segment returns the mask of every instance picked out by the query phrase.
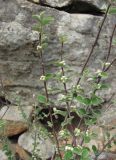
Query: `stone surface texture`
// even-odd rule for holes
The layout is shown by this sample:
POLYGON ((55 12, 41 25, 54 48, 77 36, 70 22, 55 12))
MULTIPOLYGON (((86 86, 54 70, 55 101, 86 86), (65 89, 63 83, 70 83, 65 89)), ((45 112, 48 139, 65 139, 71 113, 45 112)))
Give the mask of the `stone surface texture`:
MULTIPOLYGON (((1 1, 0 10, 0 75, 4 88, 7 93, 8 99, 12 101, 17 97, 21 98, 21 103, 27 105, 32 105, 37 100, 33 99, 33 94, 37 95, 43 87, 42 83, 39 79, 42 73, 41 72, 39 57, 36 57, 36 45, 35 43, 38 39, 38 33, 32 30, 32 26, 33 26, 35 22, 32 18, 32 14, 38 14, 42 11, 45 11, 47 15, 54 16, 55 21, 46 29, 50 36, 48 49, 45 50, 44 59, 47 65, 46 68, 47 72, 55 72, 55 70, 51 64, 54 60, 59 60, 60 45, 57 37, 63 34, 67 35, 67 39, 68 41, 64 48, 65 52, 63 56, 66 60, 66 62, 74 72, 71 73, 73 84, 77 81, 77 77, 75 77, 80 71, 89 53, 99 28, 99 26, 103 18, 102 16, 95 16, 88 14, 71 14, 61 11, 56 10, 52 8, 43 7, 39 5, 29 2, 25 0, 21 1, 17 0, 11 0, 6 3, 6 1, 1 1)), ((92 56, 89 63, 90 70, 96 71, 96 68, 101 69, 100 65, 99 60, 104 60, 106 56, 108 48, 109 37, 111 34, 113 26, 116 22, 116 17, 109 15, 104 26, 100 39, 92 56)), ((115 63, 110 70, 108 82, 111 83, 111 89, 108 90, 105 95, 106 97, 110 95, 114 92, 115 88, 116 79, 115 68, 115 63)), ((112 54, 109 61, 111 61, 115 56, 116 51, 115 48, 112 48, 112 54)), ((53 82, 49 82, 49 87, 56 85, 58 85, 53 82)), ((107 1, 96 1, 93 3, 98 3, 100 2, 105 4, 107 1)), ((58 3, 58 1, 55 2, 58 3)))
POLYGON ((26 132, 19 137, 18 142, 19 146, 20 146, 30 153, 34 153, 35 154, 43 160, 45 160, 53 156, 55 152, 55 146, 53 145, 51 140, 45 135, 43 134, 45 134, 44 131, 41 135, 40 130, 40 125, 39 128, 37 127, 32 130, 33 131, 27 132, 26 132), (33 152, 35 143, 35 141, 37 145, 35 151, 33 152))
POLYGON ((30 106, 28 106, 21 108, 17 106, 8 106, 10 107, 4 106, 0 111, 0 117, 4 117, 2 118, 4 121, 4 127, 3 131, 1 128, 0 132, 0 136, 10 136, 10 137, 21 133, 27 130, 29 126, 28 121, 32 112, 32 107, 30 106))
MULTIPOLYGON (((41 0, 41 3, 44 4, 48 4, 49 6, 56 7, 61 7, 65 6, 74 2, 79 3, 79 2, 83 2, 94 5, 95 6, 99 8, 100 9, 106 9, 109 1, 107 0, 94 0, 96 1, 92 0, 41 0)), ((37 3, 40 3, 40 1, 38 0, 30 0, 28 1, 32 1, 37 3)))
POLYGON ((0 150, 0 159, 3 160, 8 160, 8 158, 2 150, 0 150))
MULTIPOLYGON (((16 135, 28 129, 28 124, 24 119, 18 106, 17 98, 20 100, 20 105, 23 106, 24 112, 29 119, 32 110, 32 106, 38 105, 37 99, 37 95, 43 91, 43 82, 39 80, 42 74, 39 57, 37 54, 36 46, 39 39, 39 34, 38 32, 31 30, 36 21, 32 17, 33 14, 38 14, 42 11, 45 11, 46 15, 53 16, 55 21, 45 29, 49 36, 48 43, 48 48, 44 52, 44 60, 46 63, 46 73, 55 73, 60 70, 58 68, 54 68, 52 62, 60 60, 60 55, 61 45, 59 42, 58 37, 63 34, 67 36, 67 41, 64 46, 64 52, 63 57, 70 69, 70 73, 66 74, 71 78, 72 83, 68 85, 70 87, 76 83, 79 74, 89 54, 99 29, 99 27, 103 19, 103 15, 96 16, 92 15, 93 9, 91 14, 86 14, 83 9, 83 14, 77 12, 73 14, 68 13, 64 11, 60 11, 54 7, 62 7, 74 2, 80 5, 80 1, 90 6, 89 9, 93 6, 97 7, 98 10, 106 8, 109 0, 41 0, 42 4, 47 4, 49 7, 39 5, 40 0, 0 0, 0 96, 5 95, 10 102, 17 105, 17 106, 13 105, 9 106, 8 110, 3 118, 7 123, 5 130, 6 136, 11 136, 16 135)), ((116 15, 108 15, 98 42, 88 64, 89 69, 95 73, 97 69, 101 69, 101 64, 100 60, 104 61, 108 52, 109 43, 113 28, 116 23, 116 15)), ((39 130, 37 139, 39 152, 39 156, 44 160, 53 156, 55 151, 54 146, 50 139, 44 137, 39 130)), ((25 157, 24 149, 30 153, 32 153, 33 147, 32 145, 34 141, 32 136, 36 133, 34 129, 21 134, 18 140, 19 146, 15 146, 15 149, 20 155, 24 153, 25 157)), ((114 126, 116 126, 116 106, 111 106, 104 114, 104 109, 100 119, 99 120, 99 124, 103 127, 108 128, 113 134, 115 131, 114 126)), ((116 91, 116 63, 113 64, 108 73, 109 77, 107 81, 111 87, 107 90, 100 93, 103 98, 110 98, 116 91)), ((48 81, 48 88, 61 88, 60 84, 53 81, 48 81)), ((101 150, 103 146, 104 137, 101 136, 98 140, 92 143, 99 147, 101 144, 101 150)), ((110 63, 116 55, 116 49, 114 45, 111 51, 111 55, 109 59, 110 63)), ((0 109, 0 118, 7 109, 7 105, 0 109)), ((7 158, 0 149, 0 160, 7 160, 7 158)), ((101 128, 98 128, 98 133, 102 133, 101 128)), ((88 95, 89 93, 89 87, 86 86, 88 95)), ((111 151, 116 152, 115 146, 111 151)), ((110 160, 107 154, 105 154, 106 158, 110 160)), ((116 38, 116 34, 115 32, 114 38, 116 38)), ((103 160, 104 157, 99 160, 103 160)), ((115 157, 114 153, 112 156, 115 157)))
POLYGON ((32 112, 33 107, 31 106, 25 106, 27 107, 23 106, 24 107, 20 106, 16 106, 10 105, 12 106, 7 107, 9 106, 5 106, 1 109, 0 113, 0 117, 2 117, 2 115, 4 115, 2 119, 12 121, 20 121, 25 122, 26 121, 24 117, 23 118, 23 113, 25 115, 27 120, 29 120, 27 119, 31 116, 30 115, 32 112))

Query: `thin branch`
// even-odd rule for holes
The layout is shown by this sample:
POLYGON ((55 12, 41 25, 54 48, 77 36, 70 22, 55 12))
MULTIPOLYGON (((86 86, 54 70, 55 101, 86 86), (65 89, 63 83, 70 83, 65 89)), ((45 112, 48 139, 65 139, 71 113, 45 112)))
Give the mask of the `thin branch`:
POLYGON ((87 59, 81 71, 80 76, 76 84, 76 85, 80 85, 79 84, 82 78, 83 73, 90 59, 90 57, 91 57, 96 46, 100 35, 105 21, 107 17, 108 12, 110 8, 111 4, 109 4, 104 17, 100 27, 97 35, 94 43, 92 46, 91 50, 87 59))
POLYGON ((108 49, 108 53, 106 59, 106 60, 103 67, 103 72, 105 70, 106 64, 108 61, 111 54, 112 44, 113 38, 115 33, 116 27, 116 23, 115 26, 114 26, 112 34, 110 38, 110 41, 108 49))
POLYGON ((94 160, 97 160, 100 155, 102 154, 105 149, 114 139, 114 137, 112 137, 112 138, 108 140, 108 141, 104 146, 100 153, 97 155, 96 156, 94 160))
MULTIPOLYGON (((62 160, 62 156, 60 152, 60 147, 59 143, 55 129, 52 115, 52 109, 50 105, 49 104, 49 108, 50 120, 51 121, 53 128, 52 126, 53 132, 53 133, 56 143, 58 151, 59 156, 61 160, 62 160)), ((44 77, 46 75, 45 71, 45 67, 43 57, 43 51, 41 48, 40 53, 41 59, 42 73, 44 77)), ((46 97, 47 103, 51 102, 49 101, 49 97, 47 85, 47 81, 45 79, 44 82, 44 86, 46 97)), ((41 27, 40 38, 39 36, 40 40, 39 45, 42 46, 42 25, 41 27)))
MULTIPOLYGON (((100 28, 98 32, 98 34, 95 41, 93 46, 87 59, 83 67, 81 72, 81 76, 82 76, 84 71, 91 56, 98 41, 102 28, 107 17, 108 12, 111 5, 110 3, 108 7, 105 15, 100 28)), ((110 40, 110 42, 108 52, 106 59, 106 63, 107 62, 111 53, 112 42, 116 27, 116 24, 115 26, 112 33, 110 40)), ((83 120, 84 120, 84 116, 83 118, 82 116, 78 124, 78 128, 80 128, 83 120)), ((101 80, 101 77, 98 77, 97 85, 101 80)), ((77 85, 80 83, 81 77, 80 77, 77 82, 77 85)), ((90 106, 87 106, 86 111, 87 112, 89 110, 90 106)), ((83 145, 84 139, 82 139, 81 144, 82 145, 83 145)), ((112 64, 110 65, 109 65, 106 71, 109 69, 112 64)), ((96 89, 92 92, 94 93, 98 90, 96 89)), ((104 70, 105 66, 105 62, 104 65, 104 66, 102 70, 104 70)))
MULTIPOLYGON (((71 117, 70 112, 70 106, 68 102, 66 101, 67 108, 68 116, 71 117)), ((67 86, 66 82, 63 83, 65 94, 66 96, 68 93, 67 86)), ((62 41, 61 48, 61 61, 63 61, 63 55, 62 57, 63 52, 64 44, 62 41)), ((65 75, 64 67, 62 66, 61 66, 62 76, 66 76, 65 75)))
MULTIPOLYGON (((72 143, 72 145, 76 146, 76 138, 74 133, 74 129, 73 129, 72 125, 70 125, 71 133, 73 138, 72 143)), ((65 118, 66 121, 69 116, 70 119, 71 116, 70 105, 68 101, 66 101, 67 110, 68 114, 65 118)), ((61 46, 61 61, 63 61, 63 55, 62 57, 63 53, 64 44, 62 41, 61 46)), ((63 83, 65 94, 66 96, 68 93, 67 86, 66 82, 63 83)), ((62 76, 66 76, 65 75, 64 67, 62 66, 61 66, 62 76)))
POLYGON ((5 111, 1 117, 0 118, 0 119, 4 119, 3 118, 7 112, 9 108, 9 107, 8 105, 5 111))
MULTIPOLYGON (((102 29, 104 24, 107 17, 108 12, 111 6, 111 3, 110 3, 107 8, 106 12, 100 26, 96 37, 93 45, 92 46, 92 47, 88 56, 82 69, 80 75, 79 79, 77 81, 75 86, 79 85, 80 82, 82 78, 82 76, 87 65, 89 61, 91 56, 92 56, 94 50, 98 42, 102 29)), ((71 107, 73 100, 72 98, 70 105, 71 107)))
POLYGON ((116 60, 116 58, 114 58, 110 64, 104 71, 104 72, 108 71, 113 64, 116 60))

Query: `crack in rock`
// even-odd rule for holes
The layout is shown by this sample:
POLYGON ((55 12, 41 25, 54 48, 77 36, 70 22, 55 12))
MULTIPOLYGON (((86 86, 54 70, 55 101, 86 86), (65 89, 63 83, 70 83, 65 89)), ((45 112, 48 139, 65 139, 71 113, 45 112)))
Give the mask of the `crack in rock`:
POLYGON ((50 3, 45 2, 47 1, 41 0, 27 0, 29 1, 36 4, 46 7, 48 7, 56 9, 60 11, 64 11, 71 14, 75 14, 79 13, 84 14, 89 14, 94 15, 101 16, 105 13, 103 11, 93 4, 91 4, 91 3, 79 0, 72 0, 68 1, 61 5, 62 4, 55 6, 57 5, 50 5, 50 3))

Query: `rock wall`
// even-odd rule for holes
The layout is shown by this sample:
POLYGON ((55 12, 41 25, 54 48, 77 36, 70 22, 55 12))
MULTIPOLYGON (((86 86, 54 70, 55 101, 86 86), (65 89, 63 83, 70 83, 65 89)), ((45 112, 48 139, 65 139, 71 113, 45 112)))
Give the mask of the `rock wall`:
MULTIPOLYGON (((5 122, 4 132, 0 131, 0 138, 4 135, 10 137, 17 136, 17 141, 15 144, 11 138, 12 143, 10 147, 13 152, 19 155, 22 159, 26 160, 30 158, 26 151, 32 153, 33 145, 33 137, 34 133, 38 133, 38 138, 39 144, 38 148, 40 151, 39 156, 44 160, 51 157, 54 154, 55 148, 53 143, 49 137, 45 138, 45 135, 41 134, 41 130, 45 129, 40 123, 36 126, 33 126, 32 130, 29 129, 29 124, 28 120, 32 118, 33 107, 37 102, 36 96, 43 90, 43 84, 39 79, 41 75, 41 70, 39 58, 37 55, 36 44, 39 40, 39 36, 37 32, 32 30, 32 26, 34 26, 35 22, 32 18, 32 14, 39 14, 42 10, 48 15, 53 16, 55 20, 46 30, 49 36, 48 47, 45 51, 44 55, 44 59, 46 62, 46 72, 56 72, 57 69, 53 67, 53 62, 59 60, 60 56, 59 55, 61 45, 58 40, 58 36, 62 34, 66 35, 68 40, 64 47, 64 55, 66 62, 69 66, 71 71, 69 74, 72 80, 71 85, 76 83, 79 74, 94 42, 99 29, 100 24, 103 18, 103 12, 100 10, 108 7, 108 0, 32 0, 0 0, 0 104, 11 104, 9 109, 7 105, 0 109, 0 117, 2 117, 5 122), (27 118, 24 120, 24 115, 27 118)), ((95 50, 88 64, 89 69, 94 72, 98 69, 101 69, 100 60, 105 60, 108 50, 109 42, 113 27, 116 22, 116 15, 108 15, 95 50)), ((99 134, 97 141, 91 141, 90 145, 95 144, 98 148, 102 150, 105 132, 109 129, 111 135, 115 135, 116 115, 116 107, 112 105, 104 112, 104 107, 103 109, 101 117, 98 122, 99 126, 105 125, 105 129, 95 126, 92 128, 99 134)), ((109 71, 108 83, 111 83, 111 88, 102 94, 102 96, 109 98, 112 94, 116 92, 116 64, 114 64, 109 71)), ((107 153, 103 153, 99 159, 99 160, 108 159, 116 160, 116 154, 107 153)), ((111 50, 110 63, 116 55, 116 50, 114 45, 111 50)), ((0 160, 8 159, 2 151, 2 146, 0 143, 0 160)), ((49 87, 59 87, 59 85, 52 81, 48 83, 49 87)), ((114 144, 110 151, 116 153, 116 148, 114 144)), ((115 32, 114 39, 116 36, 115 32)))
MULTIPOLYGON (((54 71, 51 62, 59 59, 60 44, 57 37, 61 34, 67 34, 68 42, 65 46, 65 51, 64 56, 66 60, 68 65, 74 70, 72 77, 73 83, 77 80, 74 80, 78 78, 74 76, 79 73, 88 55, 94 41, 99 28, 99 24, 100 24, 103 18, 102 14, 98 16, 95 16, 91 14, 77 13, 81 10, 77 10, 74 14, 59 10, 54 8, 42 6, 43 4, 45 5, 54 6, 58 7, 59 5, 63 6, 73 2, 74 1, 41 1, 42 5, 35 4, 31 2, 24 0, 14 0, 6 1, 0 0, 0 64, 0 75, 2 83, 1 88, 1 96, 3 93, 3 85, 8 99, 13 102, 15 98, 20 97, 22 104, 33 104, 32 94, 38 94, 42 88, 42 84, 39 80, 41 73, 40 63, 38 57, 36 57, 36 47, 35 43, 38 39, 38 33, 37 33, 31 29, 35 22, 32 18, 32 14, 38 14, 42 11, 45 11, 47 15, 54 16, 55 21, 46 29, 50 36, 48 49, 45 52, 44 56, 47 66, 47 71, 49 72, 54 71)), ((104 26, 102 34, 91 59, 89 65, 92 70, 96 70, 97 67, 100 68, 99 60, 104 60, 107 53, 109 42, 109 38, 112 32, 113 26, 116 22, 116 16, 109 15, 104 26)), ((90 5, 89 9, 93 11, 92 7, 94 6, 100 10, 103 6, 107 7, 108 1, 97 0, 99 1, 81 1, 84 3, 90 5)), ((107 94, 111 95, 115 90, 116 76, 115 67, 115 63, 110 71, 109 82, 111 83, 112 89, 109 90, 107 94)), ((116 52, 115 48, 112 48, 112 56, 110 57, 110 61, 115 56, 116 52)), ((76 1, 79 9, 80 1, 76 1)), ((50 83, 49 86, 54 85, 50 83)))

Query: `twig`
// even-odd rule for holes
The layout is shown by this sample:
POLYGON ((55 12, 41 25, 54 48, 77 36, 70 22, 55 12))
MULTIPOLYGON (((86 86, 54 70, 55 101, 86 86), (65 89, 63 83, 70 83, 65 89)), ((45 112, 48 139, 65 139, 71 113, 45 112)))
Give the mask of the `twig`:
MULTIPOLYGON (((91 56, 98 41, 102 28, 107 17, 108 12, 111 5, 110 3, 105 14, 104 18, 102 22, 96 38, 93 46, 87 59, 82 69, 80 78, 78 79, 77 84, 78 85, 79 84, 84 71, 91 56)), ((113 37, 115 32, 116 26, 115 24, 115 26, 112 33, 110 40, 110 43, 107 56, 106 58, 106 62, 105 61, 104 66, 102 70, 104 70, 105 66, 105 63, 108 61, 111 51, 113 37)), ((84 117, 81 117, 81 118, 78 124, 78 128, 80 128, 81 124, 84 119, 84 117)), ((101 77, 98 77, 97 85, 101 80, 101 77)), ((86 111, 87 112, 89 110, 90 106, 87 106, 86 111)), ((81 144, 82 145, 83 145, 84 139, 82 139, 81 144)), ((96 89, 92 92, 94 93, 98 90, 96 89)), ((109 69, 108 67, 107 70, 109 69)))
MULTIPOLYGON (((49 108, 50 120, 51 121, 53 128, 52 126, 53 132, 54 138, 55 138, 58 151, 59 156, 61 160, 62 160, 62 156, 60 152, 60 148, 59 143, 55 129, 52 115, 52 109, 50 105, 49 104, 49 108)), ((43 76, 47 75, 45 73, 45 67, 43 57, 43 51, 41 48, 40 52, 41 60, 42 72, 43 76)), ((49 100, 49 96, 47 86, 47 82, 48 81, 44 80, 44 86, 46 97, 47 103, 51 102, 49 100)), ((42 27, 41 25, 40 38, 39 36, 40 40, 39 45, 42 46, 42 34, 43 30, 42 32, 42 27)))
MULTIPOLYGON (((6 92, 5 94, 4 86, 2 80, 2 78, 0 78, 0 82, 3 93, 4 93, 4 97, 6 97, 6 92)), ((0 118, 0 119, 4 119, 3 118, 7 112, 9 108, 9 106, 7 106, 7 108, 3 114, 0 118)), ((8 102, 6 100, 6 106, 8 102)))
MULTIPOLYGON (((98 31, 96 38, 93 45, 92 46, 92 47, 88 56, 82 69, 80 75, 79 79, 77 81, 75 86, 79 85, 80 82, 82 78, 83 73, 90 59, 90 57, 91 57, 96 46, 100 35, 101 34, 101 30, 102 30, 104 24, 107 17, 108 12, 110 8, 111 4, 109 4, 107 8, 106 12, 103 19, 98 31)), ((72 98, 70 105, 71 107, 73 100, 72 98)))
POLYGON ((116 60, 116 58, 114 58, 111 62, 109 66, 104 70, 104 72, 108 71, 113 64, 116 60))
POLYGON ((9 106, 7 106, 7 108, 3 114, 0 118, 0 119, 4 119, 3 118, 7 112, 9 108, 9 106))
MULTIPOLYGON (((73 129, 72 125, 70 125, 71 133, 73 138, 72 143, 72 145, 76 146, 76 138, 74 133, 74 129, 73 129)), ((67 109, 68 114, 65 118, 66 121, 69 116, 70 119, 71 116, 70 105, 68 101, 66 101, 67 109)), ((63 53, 64 44, 62 41, 61 46, 61 61, 63 61, 63 55, 62 57, 63 53)), ((65 94, 66 96, 68 93, 66 82, 63 83, 65 94)), ((62 76, 66 76, 65 75, 64 67, 62 66, 61 66, 62 76)))
POLYGON ((87 59, 81 71, 80 76, 76 84, 77 85, 80 83, 83 73, 90 59, 90 57, 91 57, 96 46, 100 35, 101 33, 101 31, 103 27, 105 21, 107 17, 108 12, 110 8, 111 4, 109 4, 104 17, 100 27, 97 35, 94 43, 92 46, 91 50, 87 59))
MULTIPOLYGON (((71 116, 70 113, 70 106, 68 102, 66 101, 67 108, 68 116, 70 117, 71 116)), ((68 94, 66 82, 63 83, 65 94, 66 96, 68 94)), ((62 57, 64 44, 62 41, 61 48, 61 61, 63 61, 63 55, 62 57)), ((65 75, 64 67, 62 66, 61 66, 62 76, 66 76, 65 75)))
POLYGON ((97 160, 99 156, 103 153, 104 149, 114 140, 114 137, 112 137, 112 138, 108 140, 108 141, 104 146, 100 153, 97 155, 96 156, 94 160, 97 160))
POLYGON ((109 47, 108 52, 106 59, 106 60, 103 67, 103 72, 105 70, 106 64, 108 61, 111 53, 112 43, 114 35, 116 28, 116 23, 113 29, 112 36, 111 34, 110 41, 108 49, 109 47))

